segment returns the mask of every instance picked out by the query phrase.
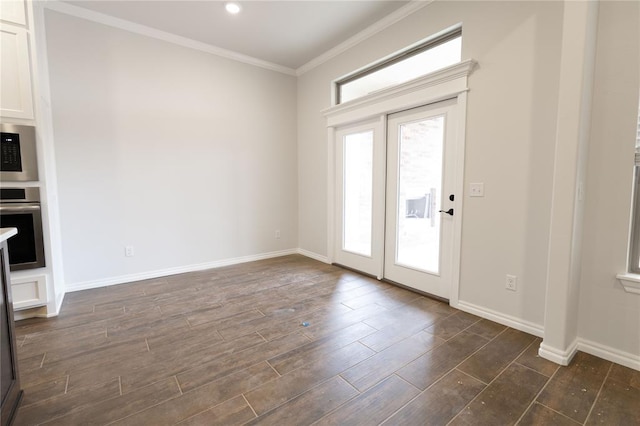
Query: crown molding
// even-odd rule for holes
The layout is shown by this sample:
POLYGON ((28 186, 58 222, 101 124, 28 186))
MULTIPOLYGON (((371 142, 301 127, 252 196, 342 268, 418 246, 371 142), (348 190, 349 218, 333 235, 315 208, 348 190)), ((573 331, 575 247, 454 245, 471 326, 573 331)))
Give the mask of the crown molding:
POLYGON ((90 10, 57 0, 46 0, 39 2, 46 8, 61 13, 76 17, 163 41, 255 66, 293 76, 299 76, 341 54, 431 3, 435 0, 412 0, 406 5, 398 9, 389 15, 302 66, 297 69, 293 69, 209 44, 126 20, 90 10))
POLYGON ((396 23, 433 2, 435 0, 411 0, 408 4, 398 9, 379 21, 322 54, 303 65, 295 71, 298 77, 318 66, 341 54, 396 23))
POLYGON ((46 0, 46 2, 42 2, 45 8, 58 12, 105 25, 141 35, 157 39, 177 45, 189 48, 247 64, 293 76, 297 75, 294 69, 283 66, 215 46, 143 25, 79 7, 74 5, 55 0, 46 0))

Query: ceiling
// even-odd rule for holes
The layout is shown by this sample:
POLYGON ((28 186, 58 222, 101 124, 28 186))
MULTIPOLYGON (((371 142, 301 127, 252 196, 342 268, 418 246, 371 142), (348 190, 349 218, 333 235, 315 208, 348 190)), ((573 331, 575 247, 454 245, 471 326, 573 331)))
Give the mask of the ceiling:
POLYGON ((225 2, 212 0, 124 0, 103 1, 99 0, 66 1, 66 3, 191 39, 295 70, 409 3, 401 0, 313 1, 302 0, 296 1, 237 1, 243 9, 238 15, 230 15, 225 10, 225 2))

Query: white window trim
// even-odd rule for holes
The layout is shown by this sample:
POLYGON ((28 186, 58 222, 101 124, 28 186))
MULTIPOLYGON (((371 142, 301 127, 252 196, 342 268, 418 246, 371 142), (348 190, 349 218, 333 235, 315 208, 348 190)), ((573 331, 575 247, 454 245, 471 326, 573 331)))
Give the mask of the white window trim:
POLYGON ((446 67, 410 81, 374 92, 359 98, 333 106, 322 111, 327 120, 327 127, 334 127, 367 119, 383 114, 387 114, 443 100, 452 98, 468 90, 467 85, 467 78, 473 71, 477 63, 472 58, 459 63, 446 67))
POLYGON ((626 292, 640 295, 640 274, 624 273, 622 274, 618 274, 616 277, 622 284, 626 292))
POLYGON ((620 282, 626 292, 640 295, 640 274, 638 274, 636 269, 631 267, 631 262, 637 262, 636 256, 639 248, 634 245, 639 244, 636 238, 637 227, 640 225, 637 221, 638 196, 640 196, 638 185, 638 173, 635 169, 640 167, 640 108, 639 106, 638 115, 634 162, 635 165, 633 174, 634 178, 633 194, 632 198, 630 218, 630 231, 628 252, 627 259, 627 268, 625 273, 617 274, 616 277, 620 282))

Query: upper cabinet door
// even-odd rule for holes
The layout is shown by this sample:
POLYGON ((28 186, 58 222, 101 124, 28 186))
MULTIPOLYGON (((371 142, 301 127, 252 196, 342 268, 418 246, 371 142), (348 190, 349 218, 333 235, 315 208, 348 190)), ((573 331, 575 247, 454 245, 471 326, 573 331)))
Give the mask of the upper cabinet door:
POLYGON ((25 29, 7 25, 0 25, 0 72, 2 76, 0 90, 0 116, 12 118, 34 119, 28 40, 28 34, 25 29))
POLYGON ((2 0, 0 3, 0 20, 11 23, 21 25, 26 25, 25 4, 23 0, 2 0))

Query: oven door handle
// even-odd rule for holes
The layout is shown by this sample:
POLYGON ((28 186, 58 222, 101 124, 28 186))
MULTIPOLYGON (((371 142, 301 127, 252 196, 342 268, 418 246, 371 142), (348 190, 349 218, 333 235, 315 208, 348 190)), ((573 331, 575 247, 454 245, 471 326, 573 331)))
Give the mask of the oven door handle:
POLYGON ((29 213, 42 210, 40 204, 35 203, 33 204, 9 205, 4 205, 0 206, 0 212, 17 213, 29 213))

